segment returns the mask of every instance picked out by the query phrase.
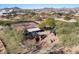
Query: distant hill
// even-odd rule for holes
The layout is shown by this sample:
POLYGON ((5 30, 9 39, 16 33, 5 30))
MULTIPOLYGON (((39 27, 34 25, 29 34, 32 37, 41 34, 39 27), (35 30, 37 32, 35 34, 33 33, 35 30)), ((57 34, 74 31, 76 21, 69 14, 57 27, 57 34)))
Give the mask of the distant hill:
POLYGON ((22 9, 18 7, 14 7, 10 8, 2 8, 6 10, 11 9, 22 9))

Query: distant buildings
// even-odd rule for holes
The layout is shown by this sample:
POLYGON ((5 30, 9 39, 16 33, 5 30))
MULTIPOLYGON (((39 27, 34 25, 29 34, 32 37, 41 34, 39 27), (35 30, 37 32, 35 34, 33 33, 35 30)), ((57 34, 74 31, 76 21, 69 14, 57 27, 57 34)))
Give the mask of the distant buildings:
POLYGON ((12 9, 10 10, 1 10, 0 12, 0 16, 6 16, 10 14, 13 10, 12 9))
POLYGON ((32 15, 32 13, 31 12, 34 12, 39 15, 41 18, 46 18, 49 17, 51 15, 52 17, 64 17, 65 14, 75 14, 76 15, 79 15, 75 13, 79 13, 79 8, 44 8, 44 9, 35 9, 33 10, 31 9, 31 11, 28 10, 28 9, 18 9, 19 8, 15 9, 15 8, 9 8, 9 9, 0 9, 0 16, 8 16, 8 15, 14 15, 15 13, 16 15, 32 15), (56 13, 63 13, 64 15, 61 16, 59 14, 56 14, 56 13), (22 10, 24 11, 22 12, 22 10), (18 10, 19 10, 19 11, 18 10), (28 11, 27 11, 28 10, 28 11), (20 11, 21 11, 21 12, 20 11), (29 12, 28 11, 29 11, 29 12))
POLYGON ((17 11, 13 9, 7 10, 3 9, 5 10, 1 10, 0 12, 0 16, 5 16, 5 17, 9 15, 11 15, 11 16, 16 14, 17 15, 25 15, 27 13, 21 12, 15 12, 17 11))

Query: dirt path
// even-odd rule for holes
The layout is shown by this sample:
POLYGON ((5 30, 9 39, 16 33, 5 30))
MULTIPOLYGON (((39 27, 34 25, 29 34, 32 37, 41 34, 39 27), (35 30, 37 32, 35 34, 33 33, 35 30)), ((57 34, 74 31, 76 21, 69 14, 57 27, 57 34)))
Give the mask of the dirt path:
POLYGON ((65 22, 78 22, 74 19, 68 20, 69 21, 62 19, 64 18, 55 18, 55 20, 57 20, 65 22))

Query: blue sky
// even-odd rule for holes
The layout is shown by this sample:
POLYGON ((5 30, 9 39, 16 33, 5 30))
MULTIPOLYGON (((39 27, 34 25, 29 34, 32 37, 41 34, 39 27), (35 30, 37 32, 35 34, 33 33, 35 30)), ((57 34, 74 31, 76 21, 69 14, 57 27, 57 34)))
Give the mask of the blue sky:
POLYGON ((25 9, 31 9, 44 8, 74 8, 79 7, 79 4, 0 4, 0 8, 9 8, 14 7, 25 8, 23 9, 27 8, 25 9))

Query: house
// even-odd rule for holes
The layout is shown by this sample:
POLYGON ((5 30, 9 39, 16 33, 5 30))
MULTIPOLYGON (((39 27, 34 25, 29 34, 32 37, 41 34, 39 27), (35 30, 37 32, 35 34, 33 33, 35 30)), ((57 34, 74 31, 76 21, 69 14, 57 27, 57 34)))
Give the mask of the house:
POLYGON ((29 32, 38 32, 42 30, 38 28, 37 28, 31 28, 26 30, 29 32))

